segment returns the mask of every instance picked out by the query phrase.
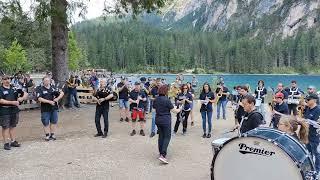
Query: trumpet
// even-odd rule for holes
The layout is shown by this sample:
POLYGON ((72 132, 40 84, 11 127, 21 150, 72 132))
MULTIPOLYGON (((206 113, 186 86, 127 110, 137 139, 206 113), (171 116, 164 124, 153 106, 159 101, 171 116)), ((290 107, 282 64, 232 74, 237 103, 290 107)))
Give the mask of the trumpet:
POLYGON ((149 87, 150 90, 157 86, 157 83, 155 82, 153 82, 149 87))
POLYGON ((168 91, 168 96, 172 98, 176 97, 178 93, 179 94, 181 92, 179 87, 176 83, 172 83, 170 86, 169 93, 168 91))

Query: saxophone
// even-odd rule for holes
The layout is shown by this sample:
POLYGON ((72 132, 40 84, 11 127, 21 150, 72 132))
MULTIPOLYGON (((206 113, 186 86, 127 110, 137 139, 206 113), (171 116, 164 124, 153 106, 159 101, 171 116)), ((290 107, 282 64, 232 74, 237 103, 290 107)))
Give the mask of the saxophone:
POLYGON ((306 107, 305 98, 303 95, 300 97, 299 103, 297 107, 297 109, 299 117, 301 117, 302 118, 306 107))

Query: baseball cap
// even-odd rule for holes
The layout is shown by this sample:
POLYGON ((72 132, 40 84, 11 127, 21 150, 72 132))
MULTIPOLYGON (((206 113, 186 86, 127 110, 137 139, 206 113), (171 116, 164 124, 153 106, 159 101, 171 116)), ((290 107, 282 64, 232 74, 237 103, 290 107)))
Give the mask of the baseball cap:
POLYGON ((280 92, 278 93, 276 93, 275 97, 278 98, 282 98, 283 99, 284 98, 284 94, 280 92))
POLYGON ((145 77, 141 77, 140 80, 141 82, 145 82, 146 80, 146 78, 145 77))
POLYGON ((309 84, 308 89, 315 89, 315 86, 311 85, 310 86, 309 84))
POLYGON ((313 93, 314 94, 310 94, 305 98, 308 100, 313 100, 311 99, 317 100, 318 99, 318 95, 313 93))
POLYGON ((138 81, 133 84, 135 85, 140 85, 140 83, 138 81))

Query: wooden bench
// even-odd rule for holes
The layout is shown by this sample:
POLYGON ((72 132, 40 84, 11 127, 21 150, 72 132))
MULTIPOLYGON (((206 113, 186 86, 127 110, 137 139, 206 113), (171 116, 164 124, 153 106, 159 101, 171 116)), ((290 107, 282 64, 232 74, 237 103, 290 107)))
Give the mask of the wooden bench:
POLYGON ((93 100, 93 88, 87 88, 79 86, 78 88, 77 86, 77 94, 79 102, 83 104, 87 104, 96 103, 93 100))

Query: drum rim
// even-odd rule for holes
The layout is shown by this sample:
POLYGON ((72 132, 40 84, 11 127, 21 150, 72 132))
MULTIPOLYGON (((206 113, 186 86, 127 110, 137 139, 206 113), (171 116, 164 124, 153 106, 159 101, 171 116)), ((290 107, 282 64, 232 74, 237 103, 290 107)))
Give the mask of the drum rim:
MULTIPOLYGON (((247 133, 251 132, 251 131, 253 132, 259 130, 270 130, 278 133, 283 135, 287 135, 288 138, 292 140, 297 143, 299 147, 300 146, 303 151, 308 155, 309 155, 309 159, 310 158, 310 154, 306 147, 299 141, 290 135, 286 133, 276 129, 263 127, 260 127, 253 129, 241 135, 241 137, 258 137, 262 139, 268 140, 268 138, 265 138, 261 136, 256 136, 248 135, 247 133)), ((276 146, 281 145, 281 149, 284 150, 284 147, 280 144, 276 144, 278 145, 276 146)))
MULTIPOLYGON (((249 137, 254 137, 262 139, 268 141, 268 139, 260 136, 245 136, 248 134, 244 133, 246 134, 242 134, 239 138, 238 136, 231 138, 222 144, 220 149, 214 154, 211 165, 211 179, 214 180, 214 165, 216 161, 216 159, 218 155, 226 144, 227 144, 235 139, 249 137)), ((306 180, 304 175, 306 174, 302 171, 300 164, 301 166, 301 163, 299 162, 289 154, 287 152, 281 144, 276 144, 272 142, 270 142, 277 146, 288 155, 295 165, 296 165, 300 172, 301 176, 304 179, 302 180, 306 180)), ((310 160, 313 172, 314 170, 315 172, 315 167, 314 163, 309 155, 309 153, 310 152, 306 151, 308 154, 308 159, 310 160)), ((292 138, 295 142, 298 142, 299 146, 303 147, 302 149, 305 150, 307 149, 301 145, 302 144, 286 133, 282 133, 284 135, 288 135, 288 137, 292 138)), ((249 132, 254 130, 263 129, 267 129, 269 128, 261 127, 260 128, 256 128, 252 130, 248 131, 249 132)), ((268 129, 273 130, 277 132, 282 132, 281 131, 274 129, 270 128, 268 129)))

